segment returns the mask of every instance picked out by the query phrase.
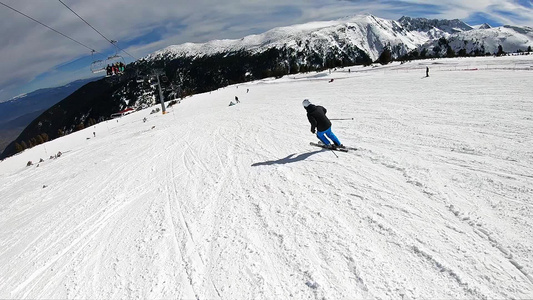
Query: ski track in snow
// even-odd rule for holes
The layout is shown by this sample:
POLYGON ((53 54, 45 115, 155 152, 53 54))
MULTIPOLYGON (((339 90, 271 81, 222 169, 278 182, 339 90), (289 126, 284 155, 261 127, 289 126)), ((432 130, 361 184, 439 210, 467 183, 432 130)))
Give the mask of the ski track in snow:
POLYGON ((524 299, 533 297, 533 149, 533 100, 531 96, 532 70, 508 70, 509 66, 533 64, 528 57, 434 60, 373 68, 352 67, 329 72, 293 75, 277 80, 270 79, 233 86, 187 98, 164 114, 149 114, 152 108, 104 123, 36 147, 0 163, 0 298, 19 299, 27 298, 322 299, 524 299), (345 145, 359 147, 359 151, 334 152, 307 145, 313 140, 301 101, 305 98, 326 107, 330 118, 354 117, 353 121, 333 121, 333 130, 345 145), (46 161, 26 168, 26 161, 42 158, 46 161), (228 108, 227 104, 237 95, 242 103, 228 108), (64 154, 56 159, 45 159, 59 150, 64 154), (430 77, 425 79, 425 63, 431 67, 430 77), (460 71, 477 66, 477 71, 460 71))

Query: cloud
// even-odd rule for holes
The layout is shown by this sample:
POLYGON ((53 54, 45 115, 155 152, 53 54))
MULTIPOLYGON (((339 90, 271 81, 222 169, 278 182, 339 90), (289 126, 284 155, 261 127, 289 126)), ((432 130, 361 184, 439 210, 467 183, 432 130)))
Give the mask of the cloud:
MULTIPOLYGON (((346 0, 228 0, 224 1, 206 0, 193 1, 179 0, 157 0, 153 1, 139 0, 62 0, 107 38, 117 40, 120 47, 137 59, 170 45, 188 42, 204 42, 214 39, 236 39, 251 34, 257 34, 276 27, 321 20, 330 20, 355 14, 370 13, 382 18, 397 19, 402 16, 475 20, 491 20, 497 24, 533 25, 533 9, 529 0, 482 0, 466 1, 452 0, 447 2, 432 0, 427 1, 401 0, 394 1, 346 0)), ((89 69, 91 59, 90 48, 98 51, 96 58, 103 58, 114 53, 113 47, 98 33, 92 29, 58 1, 36 1, 0 0, 4 3, 78 41, 71 40, 36 23, 5 7, 0 4, 0 32, 3 40, 0 46, 0 62, 2 71, 0 75, 0 101, 4 101, 19 93, 29 92, 33 88, 55 86, 83 77, 93 76, 89 69)), ((123 53, 128 62, 134 60, 123 53)))

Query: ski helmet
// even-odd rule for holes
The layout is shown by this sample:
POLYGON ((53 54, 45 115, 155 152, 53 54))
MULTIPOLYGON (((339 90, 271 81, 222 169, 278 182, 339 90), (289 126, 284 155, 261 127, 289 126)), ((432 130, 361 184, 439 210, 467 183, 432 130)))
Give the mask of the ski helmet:
POLYGON ((302 104, 304 108, 308 107, 311 103, 308 99, 304 99, 306 100, 303 100, 302 104))

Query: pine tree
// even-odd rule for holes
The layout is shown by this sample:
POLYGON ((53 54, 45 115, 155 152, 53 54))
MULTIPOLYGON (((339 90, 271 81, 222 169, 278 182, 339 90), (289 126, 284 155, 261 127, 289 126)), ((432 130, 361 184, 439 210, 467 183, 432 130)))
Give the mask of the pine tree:
POLYGON ((428 52, 426 48, 423 48, 420 54, 420 57, 424 59, 425 57, 426 59, 427 52, 428 52))
POLYGON ((451 46, 448 46, 446 54, 446 57, 451 58, 455 57, 455 52, 452 48, 451 46))
POLYGON ((380 55, 377 61, 383 65, 385 65, 391 62, 392 60, 392 56, 391 51, 389 47, 385 47, 383 51, 380 55))
POLYGON ((499 45, 498 48, 498 52, 496 54, 497 56, 501 56, 502 55, 506 53, 504 52, 503 49, 502 45, 499 45))
POLYGON ((440 52, 443 50, 439 47, 441 46, 435 46, 433 49, 434 55, 437 58, 441 57, 440 56, 440 52))
POLYGON ((15 146, 16 153, 22 152, 24 150, 22 146, 22 145, 17 142, 16 141, 15 146))

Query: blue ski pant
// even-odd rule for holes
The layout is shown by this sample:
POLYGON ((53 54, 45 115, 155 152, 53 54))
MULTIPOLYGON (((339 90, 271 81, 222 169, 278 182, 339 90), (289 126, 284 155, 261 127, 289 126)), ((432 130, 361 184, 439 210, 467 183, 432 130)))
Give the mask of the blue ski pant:
POLYGON ((339 140, 331 130, 331 127, 324 131, 317 131, 317 138, 321 141, 326 145, 330 145, 330 141, 328 139, 328 138, 332 140, 335 145, 339 145, 341 144, 339 140), (327 139, 326 137, 327 135, 327 139))

